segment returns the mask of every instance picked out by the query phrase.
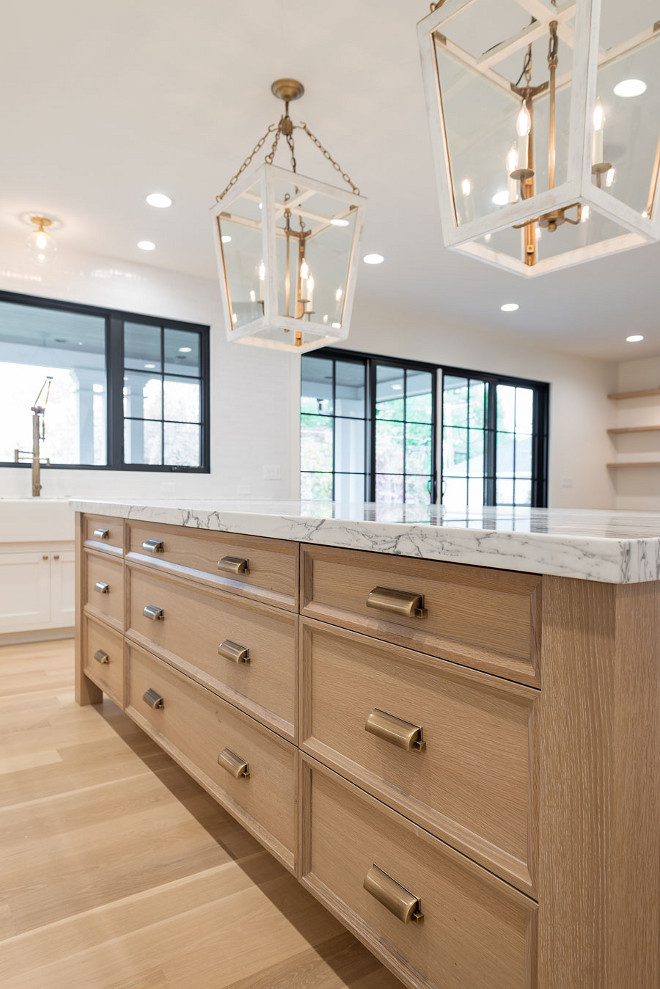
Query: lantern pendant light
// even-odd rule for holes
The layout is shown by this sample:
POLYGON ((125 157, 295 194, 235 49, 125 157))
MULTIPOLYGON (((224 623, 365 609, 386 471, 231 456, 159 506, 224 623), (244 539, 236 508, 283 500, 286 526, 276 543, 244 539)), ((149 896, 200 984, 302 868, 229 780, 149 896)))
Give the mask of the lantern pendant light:
POLYGON ((212 216, 227 335, 231 341, 302 353, 348 337, 357 270, 358 251, 366 202, 348 175, 329 154, 303 121, 295 125, 289 114, 289 104, 304 94, 303 84, 291 79, 281 79, 272 84, 272 93, 284 102, 285 110, 278 123, 272 124, 216 201, 212 216), (302 130, 338 171, 349 188, 341 188, 298 174, 295 154, 294 131, 302 130), (275 166, 274 160, 281 137, 289 149, 291 169, 275 166), (272 135, 272 145, 262 165, 250 170, 253 159, 272 135))
POLYGON ((615 0, 440 0, 417 26, 445 245, 521 275, 533 276, 648 243, 660 240, 660 23, 655 0, 640 0, 631 10, 615 0))

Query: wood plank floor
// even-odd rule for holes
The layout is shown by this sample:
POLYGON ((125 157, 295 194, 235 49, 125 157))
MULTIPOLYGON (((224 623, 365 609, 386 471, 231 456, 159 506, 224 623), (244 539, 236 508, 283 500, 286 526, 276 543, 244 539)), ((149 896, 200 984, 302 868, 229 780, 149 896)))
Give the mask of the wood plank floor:
POLYGON ((73 698, 73 644, 68 641, 0 647, 0 986, 4 989, 369 989, 402 989, 400 984, 257 843, 109 700, 97 707, 77 708, 73 698))

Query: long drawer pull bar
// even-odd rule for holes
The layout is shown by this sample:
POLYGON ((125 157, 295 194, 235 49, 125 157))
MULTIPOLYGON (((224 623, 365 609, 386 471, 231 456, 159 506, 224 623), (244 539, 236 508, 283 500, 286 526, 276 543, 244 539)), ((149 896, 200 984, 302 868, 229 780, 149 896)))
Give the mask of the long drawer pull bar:
POLYGON ((247 647, 236 643, 230 640, 225 640, 218 645, 218 654, 237 664, 245 664, 250 662, 249 651, 247 647))
POLYGON ((225 748, 219 755, 217 761, 220 766, 237 779, 249 777, 249 764, 229 749, 225 748))
POLYGON ((99 649, 94 653, 94 659, 101 664, 109 664, 110 660, 108 653, 103 650, 99 649))
POLYGON ((94 537, 98 539, 105 540, 109 538, 109 529, 105 528, 98 528, 93 531, 94 537))
POLYGON ((218 561, 217 565, 217 569, 226 572, 234 574, 245 574, 249 573, 249 560, 231 556, 225 556, 218 561))
POLYGON ((143 699, 147 704, 148 706, 155 710, 164 708, 164 700, 162 696, 156 692, 153 688, 148 688, 143 695, 143 699))
POLYGON ((110 589, 110 585, 106 582, 100 581, 95 582, 95 591, 101 594, 108 594, 110 589))
POLYGON ((143 610, 143 616, 153 621, 164 620, 164 613, 163 609, 155 605, 146 605, 143 610))
POLYGON ((424 605, 423 595, 376 586, 368 595, 366 601, 366 607, 401 616, 422 618, 427 616, 428 612, 424 605))
POLYGON ((163 551, 163 544, 162 540, 149 539, 142 542, 142 549, 152 553, 158 553, 163 551))
POLYGON ((423 751, 427 747, 422 735, 422 728, 381 710, 375 708, 367 718, 365 724, 365 730, 381 739, 407 750, 423 751))
POLYGON ((384 906, 400 920, 404 923, 419 923, 424 919, 419 898, 398 883, 374 864, 367 873, 364 880, 364 889, 377 899, 384 906))

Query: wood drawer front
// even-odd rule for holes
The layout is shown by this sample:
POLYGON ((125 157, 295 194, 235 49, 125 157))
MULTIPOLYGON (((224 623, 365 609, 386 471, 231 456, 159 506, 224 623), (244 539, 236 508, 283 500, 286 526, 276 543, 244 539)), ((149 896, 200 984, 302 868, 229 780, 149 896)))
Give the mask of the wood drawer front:
POLYGON ((128 634, 143 645, 159 653, 171 664, 290 739, 295 741, 296 708, 297 616, 230 595, 207 590, 199 585, 173 577, 128 566, 129 597, 128 634), (219 644, 227 641, 247 647, 249 661, 237 663, 218 653, 219 644), (155 605, 163 611, 163 619, 151 620, 143 614, 146 605, 155 605))
POLYGON ((178 526, 131 522, 128 527, 127 550, 129 558, 151 566, 210 583, 232 593, 291 611, 298 610, 298 545, 293 542, 273 539, 227 534, 178 526), (218 569, 218 563, 226 557, 247 562, 247 572, 234 574, 218 569), (153 540, 161 547, 153 552, 143 548, 143 544, 153 540))
POLYGON ((302 755, 303 836, 308 835, 302 855, 302 881, 335 915, 339 916, 370 949, 381 958, 405 984, 416 989, 533 989, 536 984, 536 903, 335 774, 302 755), (364 878, 374 865, 419 899, 424 921, 404 923, 363 888, 364 878))
POLYGON ((296 831, 296 800, 298 751, 294 746, 155 657, 133 645, 129 645, 127 713, 142 727, 288 868, 294 870, 296 831), (227 748, 249 764, 249 777, 235 778, 218 764, 218 757, 227 748), (163 707, 154 709, 143 699, 147 690, 155 691, 163 700, 163 707))
POLYGON ((540 691, 326 625, 304 620, 301 673, 301 748, 519 888, 532 895, 536 836, 534 714, 540 691), (366 719, 374 711, 381 711, 421 728, 424 750, 402 748, 365 730, 366 719))
POLYGON ((525 683, 539 684, 540 599, 541 577, 537 575, 502 571, 358 551, 302 546, 301 551, 302 583, 301 614, 355 630, 423 652, 525 683), (409 617, 367 606, 367 596, 376 588, 405 592, 410 596, 421 595, 427 614, 422 617, 409 617))
POLYGON ((122 561, 106 556, 85 552, 83 562, 84 567, 85 607, 86 611, 107 621, 119 630, 123 630, 124 606, 124 566, 122 561), (107 585, 107 589, 102 590, 103 585, 107 585))
POLYGON ((85 515, 83 519, 83 537, 84 545, 99 551, 121 556, 124 550, 124 520, 120 518, 91 515, 85 515))
POLYGON ((106 626, 84 617, 82 627, 82 652, 84 673, 118 704, 124 707, 124 642, 123 637, 106 626))

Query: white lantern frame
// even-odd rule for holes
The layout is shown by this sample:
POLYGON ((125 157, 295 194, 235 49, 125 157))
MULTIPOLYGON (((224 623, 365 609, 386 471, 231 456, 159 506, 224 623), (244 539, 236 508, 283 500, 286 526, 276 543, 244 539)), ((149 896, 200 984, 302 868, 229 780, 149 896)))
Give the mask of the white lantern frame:
POLYGON ((558 269, 660 240, 660 210, 658 180, 660 169, 660 139, 656 153, 649 197, 650 215, 645 216, 593 183, 591 155, 598 68, 604 64, 651 41, 656 35, 652 27, 626 44, 604 54, 599 52, 601 0, 575 0, 556 7, 548 0, 514 0, 518 5, 538 21, 478 59, 446 38, 443 27, 476 0, 446 0, 417 24, 425 94, 439 198, 444 241, 446 246, 526 277, 535 277, 558 269), (504 206, 496 213, 459 224, 435 46, 437 33, 449 52, 471 70, 479 72, 510 93, 513 102, 519 106, 521 100, 508 86, 503 76, 489 70, 501 60, 548 32, 548 24, 557 20, 559 38, 573 47, 573 69, 568 78, 559 79, 557 85, 570 81, 572 86, 570 110, 568 157, 566 180, 554 188, 537 193, 531 198, 504 206), (577 203, 590 206, 626 230, 624 234, 539 260, 533 266, 479 242, 483 237, 532 220, 542 215, 577 203), (575 27, 571 28, 566 22, 575 17, 575 27))
POLYGON ((227 339, 232 342, 302 353, 346 339, 349 334, 357 274, 359 246, 364 222, 366 199, 359 195, 279 166, 265 163, 246 173, 232 186, 231 190, 212 210, 215 234, 216 254, 219 270, 227 339), (284 236, 284 230, 276 224, 287 208, 315 224, 306 238, 311 241, 331 225, 331 220, 353 214, 355 218, 343 297, 340 326, 283 315, 278 310, 278 276, 276 244, 278 236, 284 236), (239 327, 234 326, 233 313, 221 227, 222 217, 234 223, 262 229, 262 254, 265 264, 263 315, 239 327), (260 194, 256 198, 262 203, 261 220, 256 222, 230 212, 232 204, 243 197, 259 182, 260 194), (304 203, 314 192, 338 203, 337 213, 332 217, 323 217, 305 210, 304 203), (285 203, 276 201, 275 185, 277 181, 301 187, 304 191, 285 203), (268 339, 264 334, 274 330, 282 330, 281 339, 268 339))

